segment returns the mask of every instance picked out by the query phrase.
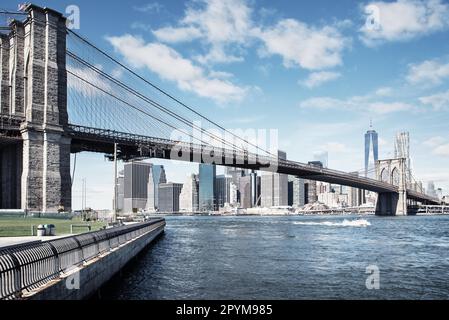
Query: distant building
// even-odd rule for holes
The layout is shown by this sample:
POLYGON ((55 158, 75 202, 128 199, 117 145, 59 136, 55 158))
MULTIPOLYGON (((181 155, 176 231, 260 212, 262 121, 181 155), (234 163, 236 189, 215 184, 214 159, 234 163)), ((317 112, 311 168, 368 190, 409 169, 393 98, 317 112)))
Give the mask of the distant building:
POLYGON ((231 167, 227 167, 225 172, 227 176, 231 176, 232 177, 232 181, 237 188, 237 201, 240 202, 240 178, 246 176, 247 176, 249 171, 247 169, 235 168, 231 167))
POLYGON ((230 187, 232 180, 232 176, 228 175, 218 175, 217 177, 216 175, 215 188, 215 197, 218 208, 224 207, 225 203, 230 203, 230 187))
POLYGON ((297 207, 301 207, 305 205, 305 184, 304 179, 297 177, 293 176, 289 176, 288 179, 288 205, 290 206, 297 207))
POLYGON ((124 210, 124 192, 125 188, 124 183, 124 172, 122 171, 120 171, 117 178, 117 211, 119 212, 123 212, 124 210))
MULTIPOLYGON (((261 206, 269 208, 275 206, 288 206, 288 175, 275 173, 264 173, 261 178, 261 206)), ((286 159, 286 153, 282 151, 278 152, 279 159, 286 159)))
POLYGON ((199 183, 198 176, 192 173, 187 179, 183 186, 180 196, 180 211, 185 212, 193 213, 198 212, 199 208, 198 209, 199 187, 199 183))
POLYGON ((437 194, 434 183, 435 182, 432 181, 428 182, 427 193, 427 195, 432 196, 430 197, 435 197, 436 199, 437 195, 437 194))
POLYGON ((314 153, 314 161, 318 161, 321 162, 324 168, 328 168, 328 163, 329 153, 326 151, 321 151, 323 152, 318 152, 314 153))
POLYGON ((148 182, 148 191, 147 210, 153 211, 157 211, 159 207, 158 200, 159 199, 158 192, 159 189, 158 186, 163 183, 166 183, 166 176, 164 166, 160 165, 152 165, 151 168, 149 177, 148 182))
MULTIPOLYGON (((311 180, 306 180, 305 183, 305 204, 314 203, 318 201, 318 194, 320 190, 318 190, 318 185, 317 181, 311 180)), ((323 164, 319 161, 311 161, 307 164, 321 168, 323 168, 323 164)))
POLYGON ((159 212, 166 213, 176 213, 180 211, 179 205, 180 203, 180 196, 183 185, 178 183, 163 183, 159 185, 159 190, 158 194, 159 198, 159 212))
POLYGON ((378 133, 374 130, 372 128, 372 122, 370 125, 370 130, 367 131, 365 135, 365 177, 371 177, 375 175, 372 171, 371 173, 371 167, 374 168, 374 165, 379 158, 378 137, 378 133))
MULTIPOLYGON (((357 207, 362 205, 363 203, 363 199, 364 197, 362 196, 363 190, 357 188, 349 187, 347 188, 348 200, 347 202, 349 207, 357 207)), ((359 176, 359 173, 357 172, 350 173, 355 176, 359 176)))
POLYGON ((215 191, 216 169, 216 165, 206 164, 200 164, 199 167, 199 211, 203 212, 208 211, 213 211, 217 209, 215 195, 216 195, 215 191))
POLYGON ((256 174, 258 173, 254 172, 253 171, 250 175, 251 179, 251 206, 254 207, 260 206, 261 190, 261 177, 256 174))
POLYGON ((239 187, 240 193, 240 207, 243 208, 247 209, 248 208, 252 208, 252 201, 253 203, 252 196, 252 186, 253 180, 251 176, 240 177, 240 189, 239 187))
POLYGON ((443 192, 442 188, 438 188, 436 191, 437 198, 441 200, 443 199, 443 192))
POLYGON ((124 164, 124 213, 135 213, 146 208, 148 196, 148 181, 152 165, 150 163, 142 162, 132 162, 124 164))
POLYGON ((235 206, 239 205, 238 204, 238 189, 237 185, 232 182, 230 184, 230 205, 235 206))

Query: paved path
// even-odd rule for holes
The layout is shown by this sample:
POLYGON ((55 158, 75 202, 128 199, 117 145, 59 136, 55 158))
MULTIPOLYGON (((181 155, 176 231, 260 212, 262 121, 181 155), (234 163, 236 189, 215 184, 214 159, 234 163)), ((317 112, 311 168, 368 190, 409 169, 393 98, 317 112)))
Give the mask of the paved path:
POLYGON ((66 237, 69 235, 64 235, 62 236, 42 237, 36 237, 38 236, 30 237, 32 236, 24 237, 0 237, 0 248, 14 245, 27 243, 37 241, 41 241, 54 240, 60 238, 66 237))

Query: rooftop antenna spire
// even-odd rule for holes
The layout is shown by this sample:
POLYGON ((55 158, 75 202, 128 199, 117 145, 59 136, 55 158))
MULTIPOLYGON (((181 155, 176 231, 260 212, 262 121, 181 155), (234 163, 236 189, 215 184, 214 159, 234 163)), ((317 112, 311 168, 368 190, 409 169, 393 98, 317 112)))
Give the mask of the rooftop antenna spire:
POLYGON ((371 117, 370 119, 370 129, 374 128, 373 127, 373 122, 371 117))

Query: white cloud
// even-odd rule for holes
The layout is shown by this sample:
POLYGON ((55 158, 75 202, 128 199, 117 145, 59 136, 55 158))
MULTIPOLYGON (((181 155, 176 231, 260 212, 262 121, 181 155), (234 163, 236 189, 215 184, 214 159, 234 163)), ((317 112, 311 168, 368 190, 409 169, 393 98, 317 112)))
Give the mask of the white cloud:
POLYGON ((449 143, 447 144, 441 145, 434 149, 434 154, 442 156, 449 156, 449 143))
POLYGON ((186 27, 178 27, 180 28, 167 27, 163 28, 153 31, 153 33, 157 38, 159 40, 163 42, 170 43, 174 43, 187 41, 191 41, 198 38, 203 35, 199 29, 192 26, 188 26, 186 27))
POLYGON ((319 86, 327 82, 329 82, 337 79, 341 77, 341 73, 335 72, 322 71, 320 72, 315 72, 311 73, 305 81, 299 83, 309 88, 314 88, 319 86))
POLYGON ((367 22, 360 30, 364 43, 371 46, 387 41, 402 41, 411 39, 421 35, 427 34, 446 29, 449 25, 448 14, 449 16, 449 5, 439 0, 430 0, 426 1, 420 0, 399 0, 394 2, 389 2, 377 1, 368 3, 363 8, 367 22))
POLYGON ((393 92, 393 89, 389 87, 382 87, 378 89, 377 89, 375 93, 378 96, 382 97, 391 96, 393 92))
POLYGON ((402 111, 409 111, 413 109, 413 106, 409 104, 400 102, 373 102, 375 103, 370 103, 369 106, 370 110, 376 113, 380 114, 384 114, 402 111))
POLYGON ((186 10, 184 18, 180 21, 176 27, 168 27, 152 31, 153 33, 160 41, 173 43, 191 41, 199 38, 206 43, 209 48, 209 52, 204 55, 196 57, 200 63, 216 62, 232 62, 241 61, 244 59, 232 54, 231 46, 236 46, 237 48, 246 44, 252 26, 251 13, 252 11, 245 1, 241 0, 212 0, 208 1, 202 0, 192 2, 186 10))
POLYGON ((423 142, 423 146, 424 145, 433 149, 433 154, 440 156, 449 156, 449 144, 446 139, 440 136, 435 136, 423 142))
POLYGON ((163 79, 176 82, 179 88, 183 90, 192 92, 200 96, 212 99, 220 103, 232 101, 239 101, 245 96, 247 89, 238 87, 230 81, 209 76, 204 69, 194 64, 189 60, 184 58, 175 50, 163 44, 157 43, 147 43, 141 38, 130 35, 124 35, 119 37, 108 37, 107 40, 112 44, 116 51, 120 53, 131 66, 138 68, 147 68, 163 79))
POLYGON ((350 39, 344 37, 339 30, 347 27, 350 21, 335 21, 331 26, 315 27, 294 19, 283 19, 273 26, 267 26, 260 22, 256 24, 252 18, 253 9, 249 6, 247 0, 197 0, 189 3, 182 19, 175 25, 153 30, 153 33, 159 41, 170 43, 198 40, 205 46, 206 52, 196 56, 196 60, 203 64, 241 62, 246 48, 257 41, 262 41, 264 47, 258 51, 262 56, 281 55, 286 67, 298 66, 310 70, 319 70, 336 66, 342 64, 342 51, 350 45, 350 39))
POLYGON ((342 111, 351 111, 360 112, 369 111, 378 114, 385 114, 403 111, 411 111, 415 109, 413 106, 406 103, 398 102, 381 102, 373 100, 369 95, 365 96, 354 96, 347 99, 339 99, 328 97, 316 97, 307 99, 301 102, 299 106, 305 109, 312 109, 329 110, 334 109, 342 111))
POLYGON ((141 22, 134 22, 131 24, 131 28, 134 29, 139 29, 147 32, 151 31, 151 26, 147 24, 145 24, 141 22))
POLYGON ((133 9, 140 12, 146 12, 144 13, 152 12, 159 13, 163 8, 163 7, 160 3, 156 2, 150 2, 152 3, 148 3, 142 6, 134 6, 133 9))
POLYGON ((432 106, 435 110, 442 110, 449 109, 449 89, 448 91, 439 93, 432 95, 419 98, 419 101, 424 104, 432 106))
POLYGON ((444 143, 445 141, 445 139, 443 137, 439 136, 435 136, 423 142, 424 145, 430 147, 435 147, 440 145, 444 143))
MULTIPOLYGON (((67 74, 69 81, 67 81, 68 88, 76 91, 80 93, 85 97, 95 97, 105 95, 105 93, 96 88, 99 88, 107 92, 112 92, 112 88, 110 82, 105 78, 101 76, 96 72, 89 68, 83 68, 71 66, 68 69, 69 73, 67 74), (91 85, 86 84, 90 83, 91 85)), ((100 65, 94 66, 100 70, 104 68, 100 65)), ((113 70, 112 73, 117 75, 116 70, 113 70)))
POLYGON ((344 144, 336 142, 329 142, 327 143, 321 147, 322 150, 326 150, 327 152, 336 153, 343 153, 349 151, 349 149, 344 144))
POLYGON ((279 55, 283 58, 284 66, 287 67, 299 66, 305 69, 312 70, 318 70, 337 66, 342 64, 342 52, 350 43, 349 39, 343 37, 336 27, 328 26, 320 28, 311 27, 304 23, 293 19, 285 19, 278 22, 275 26, 256 31, 257 36, 264 42, 264 48, 260 53, 263 55, 279 55))
POLYGON ((408 74, 406 78, 409 83, 414 84, 432 84, 434 85, 441 84, 444 79, 449 78, 449 63, 444 64, 439 62, 435 60, 427 60, 419 64, 413 64, 409 66, 408 74))

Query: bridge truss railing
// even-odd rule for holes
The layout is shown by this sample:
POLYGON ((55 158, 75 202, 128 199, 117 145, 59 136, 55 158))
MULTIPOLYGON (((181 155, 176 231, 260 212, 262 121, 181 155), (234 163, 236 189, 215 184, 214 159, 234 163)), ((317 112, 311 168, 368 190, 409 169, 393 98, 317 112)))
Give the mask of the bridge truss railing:
POLYGON ((317 178, 324 175, 339 178, 343 177, 347 179, 365 183, 367 185, 371 185, 384 190, 393 192, 397 192, 398 188, 397 186, 384 182, 369 178, 349 174, 345 172, 341 171, 324 168, 302 163, 249 152, 243 152, 235 149, 231 149, 217 146, 205 145, 145 136, 134 134, 117 132, 112 130, 93 128, 76 125, 70 125, 70 129, 77 134, 86 135, 90 135, 110 141, 115 141, 119 143, 132 144, 140 147, 157 146, 168 149, 179 150, 186 150, 194 154, 202 155, 213 154, 213 159, 229 158, 233 158, 238 165, 251 164, 258 165, 262 168, 264 167, 270 171, 276 172, 279 167, 288 168, 309 172, 310 178, 317 178))
POLYGON ((3 248, 0 248, 0 300, 20 299, 25 292, 29 292, 58 278, 62 275, 70 272, 84 263, 139 237, 152 231, 165 226, 165 219, 155 219, 151 221, 108 229, 44 242, 35 242, 3 248))

